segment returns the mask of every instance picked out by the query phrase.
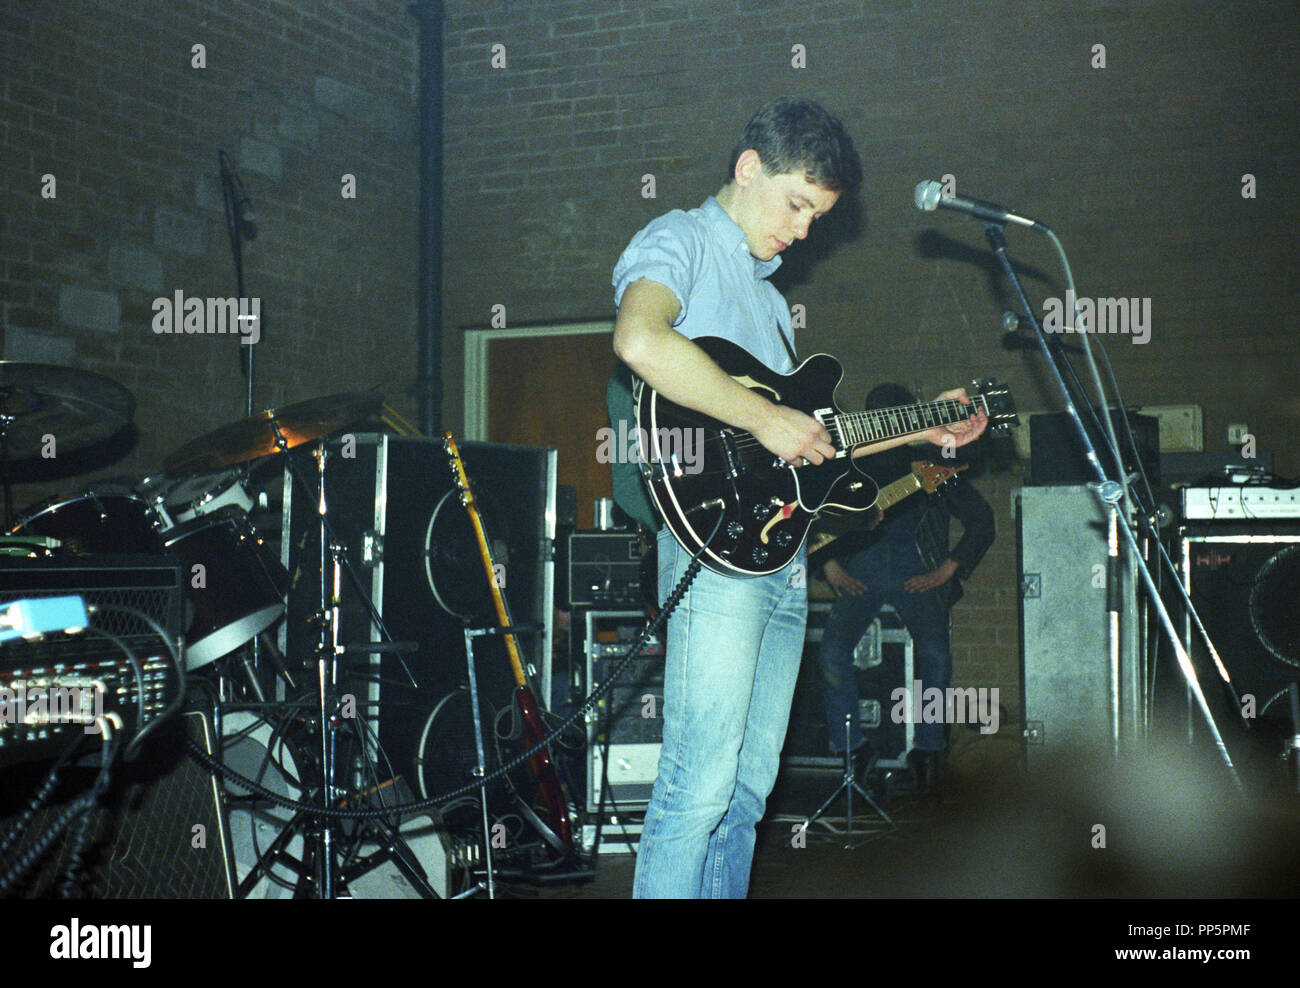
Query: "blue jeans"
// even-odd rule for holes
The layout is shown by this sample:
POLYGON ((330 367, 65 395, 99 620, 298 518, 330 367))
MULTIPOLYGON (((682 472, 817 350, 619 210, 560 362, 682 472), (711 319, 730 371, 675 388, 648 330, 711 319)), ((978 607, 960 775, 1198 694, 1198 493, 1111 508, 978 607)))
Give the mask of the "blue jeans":
MULTIPOLYGON (((736 579, 703 568, 668 623, 663 713, 663 742, 657 777, 645 818, 636 867, 634 895, 639 898, 743 898, 748 890, 757 825, 777 775, 803 647, 807 608, 805 553, 802 549, 795 561, 777 573, 764 577, 736 579)), ((664 599, 685 571, 690 558, 666 529, 658 535, 659 593, 664 599)))
MULTIPOLYGON (((857 642, 885 603, 894 607, 913 640, 914 678, 922 682, 922 691, 934 687, 945 691, 951 682, 952 664, 947 610, 937 591, 910 593, 902 586, 907 579, 928 571, 911 539, 881 540, 841 564, 848 573, 869 588, 860 595, 842 595, 833 603, 819 650, 830 750, 838 755, 844 748, 844 718, 851 716, 851 745, 855 747, 865 740, 858 725, 857 707, 859 697, 852 654, 857 642)), ((944 724, 915 724, 914 748, 921 750, 943 750, 946 746, 944 724)), ((913 683, 885 683, 881 714, 887 716, 893 705, 888 694, 901 685, 911 691, 913 683)), ((913 697, 914 708, 920 710, 921 696, 913 697)))

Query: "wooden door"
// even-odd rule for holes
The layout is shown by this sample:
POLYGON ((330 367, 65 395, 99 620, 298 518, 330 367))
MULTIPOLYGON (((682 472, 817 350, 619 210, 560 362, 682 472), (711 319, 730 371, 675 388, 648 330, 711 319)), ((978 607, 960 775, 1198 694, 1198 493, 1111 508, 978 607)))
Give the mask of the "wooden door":
POLYGON ((596 461, 600 430, 609 425, 604 392, 616 358, 613 353, 611 332, 560 335, 497 338, 488 341, 487 402, 488 440, 496 442, 555 447, 558 451, 557 482, 577 488, 577 519, 580 530, 594 528, 593 499, 612 496, 610 465, 596 461))

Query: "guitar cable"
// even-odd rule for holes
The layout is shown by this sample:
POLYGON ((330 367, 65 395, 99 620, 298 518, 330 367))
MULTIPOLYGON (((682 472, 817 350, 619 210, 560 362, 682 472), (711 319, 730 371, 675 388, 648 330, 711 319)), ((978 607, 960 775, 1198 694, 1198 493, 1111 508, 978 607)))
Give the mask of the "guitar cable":
POLYGON ((305 803, 280 795, 249 779, 210 756, 190 738, 186 738, 189 754, 204 768, 245 790, 284 808, 329 819, 376 819, 393 814, 419 813, 470 794, 521 766, 575 725, 612 691, 620 676, 664 626, 670 614, 678 606, 700 570, 704 553, 720 531, 726 513, 721 511, 712 532, 693 556, 681 578, 668 597, 656 618, 641 631, 629 650, 612 670, 605 682, 591 692, 580 706, 533 746, 482 778, 465 784, 455 789, 418 801, 379 808, 348 810, 305 803))

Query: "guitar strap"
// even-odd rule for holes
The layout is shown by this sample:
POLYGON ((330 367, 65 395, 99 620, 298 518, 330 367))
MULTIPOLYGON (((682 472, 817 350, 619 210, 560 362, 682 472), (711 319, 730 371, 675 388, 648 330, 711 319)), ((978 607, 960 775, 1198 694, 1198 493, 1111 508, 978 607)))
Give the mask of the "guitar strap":
POLYGON ((778 319, 775 325, 776 331, 792 361, 793 366, 797 368, 800 362, 791 341, 784 332, 778 319))

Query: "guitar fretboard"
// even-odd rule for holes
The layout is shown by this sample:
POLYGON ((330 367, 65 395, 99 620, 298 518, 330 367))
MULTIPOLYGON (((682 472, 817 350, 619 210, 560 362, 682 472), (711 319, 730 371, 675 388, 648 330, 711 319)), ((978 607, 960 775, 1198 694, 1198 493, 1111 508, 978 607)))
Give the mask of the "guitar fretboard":
POLYGON ((881 489, 878 494, 876 501, 876 507, 885 510, 921 489, 921 481, 914 473, 910 473, 905 476, 881 489))
POLYGON ((983 396, 972 396, 972 403, 968 405, 954 399, 841 414, 834 417, 844 448, 885 440, 966 420, 978 410, 985 409, 983 396))

